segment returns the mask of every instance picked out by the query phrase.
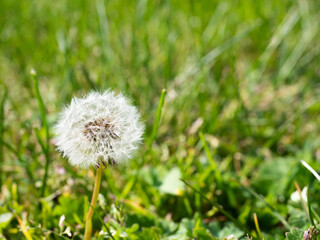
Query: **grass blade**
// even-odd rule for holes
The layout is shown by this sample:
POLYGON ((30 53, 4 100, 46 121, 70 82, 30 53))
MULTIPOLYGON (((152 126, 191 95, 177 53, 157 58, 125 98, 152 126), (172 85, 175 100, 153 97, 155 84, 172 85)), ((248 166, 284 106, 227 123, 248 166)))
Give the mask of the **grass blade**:
POLYGON ((3 95, 1 99, 0 106, 0 188, 1 190, 2 182, 2 178, 3 174, 2 167, 4 159, 3 148, 3 142, 4 124, 4 107, 5 101, 7 97, 7 89, 5 89, 3 95))
POLYGON ((294 9, 290 9, 285 17, 284 17, 282 22, 272 37, 269 44, 264 52, 259 59, 263 66, 267 65, 266 64, 270 59, 272 54, 277 48, 281 42, 286 37, 296 24, 298 21, 300 17, 298 11, 294 9))
POLYGON ((49 130, 47 122, 46 113, 46 109, 40 93, 39 88, 38 81, 36 76, 36 72, 32 69, 31 71, 31 75, 33 79, 35 91, 40 111, 42 123, 42 127, 44 128, 45 132, 45 144, 43 144, 43 141, 39 141, 40 139, 39 133, 38 135, 36 130, 36 133, 37 137, 40 144, 45 155, 46 162, 45 163, 45 173, 42 180, 41 197, 44 197, 45 193, 46 185, 47 181, 49 164, 50 160, 49 147, 49 130))
POLYGON ((17 220, 21 228, 21 230, 26 238, 28 240, 32 240, 32 238, 30 234, 31 233, 29 233, 27 228, 18 215, 16 215, 17 220))
POLYGON ((105 9, 105 5, 103 0, 97 0, 95 1, 96 7, 96 9, 98 17, 100 34, 101 43, 102 43, 103 52, 105 60, 107 60, 111 58, 110 54, 112 53, 111 49, 109 46, 108 38, 109 36, 109 26, 107 17, 105 9))
POLYGON ((288 77, 292 71, 294 71, 295 67, 299 61, 301 57, 305 55, 305 52, 310 44, 314 37, 317 32, 313 30, 317 27, 311 26, 306 29, 306 30, 302 32, 301 36, 303 36, 301 38, 296 45, 291 54, 286 60, 284 64, 281 67, 278 77, 278 81, 282 81, 288 77))
POLYGON ((307 189, 307 198, 308 206, 309 218, 312 225, 315 226, 315 225, 312 212, 311 208, 310 193, 310 187, 308 184, 307 189))
POLYGON ((263 53, 260 57, 258 61, 258 67, 253 70, 249 75, 249 79, 253 80, 257 80, 262 78, 263 73, 267 67, 267 65, 271 58, 273 53, 275 52, 278 47, 285 38, 294 27, 298 21, 300 17, 297 10, 293 9, 290 9, 275 32, 271 38, 269 45, 268 45, 263 53))
POLYGON ((114 240, 115 240, 115 239, 112 234, 109 228, 103 220, 103 218, 102 220, 100 216, 99 219, 99 220, 103 225, 106 229, 110 237, 114 240))
POLYGON ((42 123, 44 130, 45 128, 46 136, 46 143, 48 146, 49 142, 49 131, 47 123, 46 114, 46 109, 39 90, 38 80, 37 80, 35 70, 31 71, 31 76, 33 77, 34 85, 35 90, 38 103, 41 116, 42 123))
POLYGON ((39 129, 38 128, 34 128, 34 131, 36 135, 38 141, 40 145, 43 152, 45 153, 47 150, 45 145, 41 137, 41 134, 39 129))
MULTIPOLYGON (((164 105, 165 97, 167 93, 166 89, 163 89, 161 93, 161 94, 157 111, 153 128, 151 135, 148 140, 148 143, 146 153, 149 153, 151 149, 152 144, 156 136, 158 128, 159 123, 161 118, 163 105, 164 105)), ((142 167, 143 166, 145 162, 145 158, 143 158, 143 161, 141 161, 139 168, 138 172, 130 179, 124 188, 121 194, 121 198, 125 198, 127 195, 129 193, 136 183, 141 171, 142 167)))
POLYGON ((153 127, 153 129, 151 135, 149 139, 148 146, 148 150, 150 150, 153 142, 155 138, 158 128, 159 123, 161 118, 162 113, 162 109, 164 104, 165 97, 167 92, 166 89, 163 89, 161 94, 159 103, 155 120, 153 127))
POLYGON ((263 239, 263 237, 261 233, 261 231, 259 225, 258 218, 256 213, 254 213, 253 217, 254 215, 254 221, 257 233, 259 237, 259 239, 263 239))
POLYGON ((203 134, 201 131, 199 135, 202 143, 207 156, 209 161, 211 165, 212 170, 214 171, 217 182, 220 183, 222 182, 222 178, 215 161, 214 160, 212 156, 210 151, 203 134))
POLYGON ((215 48, 212 50, 201 59, 201 64, 205 65, 209 65, 213 63, 218 56, 219 56, 228 49, 229 49, 236 44, 241 40, 247 36, 250 32, 261 25, 261 21, 259 19, 252 24, 243 30, 239 33, 227 40, 219 46, 216 48, 215 48))
POLYGON ((320 181, 320 177, 318 173, 308 164, 304 161, 302 160, 300 161, 314 176, 318 179, 316 180, 320 181))

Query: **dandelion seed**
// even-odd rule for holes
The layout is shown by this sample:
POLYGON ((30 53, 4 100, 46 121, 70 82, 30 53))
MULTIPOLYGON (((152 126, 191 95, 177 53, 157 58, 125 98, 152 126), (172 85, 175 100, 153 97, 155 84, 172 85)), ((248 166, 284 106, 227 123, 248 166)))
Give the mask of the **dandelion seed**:
POLYGON ((101 94, 93 91, 84 98, 74 98, 69 105, 62 112, 58 123, 55 128, 58 150, 62 152, 64 157, 67 157, 72 165, 87 168, 91 166, 98 167, 102 164, 116 165, 120 162, 123 162, 131 158, 133 153, 137 148, 141 141, 144 127, 140 120, 140 115, 135 107, 131 105, 127 99, 121 94, 115 95, 112 91, 108 90, 101 94))

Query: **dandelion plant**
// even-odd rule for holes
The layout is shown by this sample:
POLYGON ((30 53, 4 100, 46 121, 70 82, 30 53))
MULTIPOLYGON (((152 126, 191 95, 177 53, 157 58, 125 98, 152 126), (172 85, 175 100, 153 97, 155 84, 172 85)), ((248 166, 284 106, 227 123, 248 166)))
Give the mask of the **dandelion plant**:
POLYGON ((95 183, 89 210, 86 217, 85 234, 84 239, 90 239, 92 231, 92 218, 96 204, 101 181, 102 168, 108 165, 116 166, 120 163, 130 159, 141 142, 144 127, 140 120, 140 115, 135 107, 121 94, 116 95, 113 91, 108 90, 104 93, 92 92, 83 98, 73 98, 69 106, 65 107, 55 128, 57 139, 56 145, 63 156, 68 158, 70 163, 75 166, 82 168, 88 168, 92 167, 96 168, 96 172, 95 183))

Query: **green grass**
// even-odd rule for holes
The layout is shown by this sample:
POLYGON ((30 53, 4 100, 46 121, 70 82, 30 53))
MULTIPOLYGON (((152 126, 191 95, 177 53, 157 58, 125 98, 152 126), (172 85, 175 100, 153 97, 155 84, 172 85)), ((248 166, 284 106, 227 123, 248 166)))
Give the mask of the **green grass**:
POLYGON ((318 172, 320 165, 320 86, 319 82, 320 50, 320 2, 313 0, 285 1, 226 0, 222 1, 158 1, 121 1, 76 1, 0 1, 0 231, 0 239, 25 239, 22 221, 32 239, 68 239, 69 230, 73 239, 82 239, 84 232, 84 222, 93 186, 93 171, 74 168, 55 151, 53 127, 63 106, 74 96, 82 96, 91 90, 103 90, 111 88, 128 96, 138 108, 146 125, 145 141, 133 160, 116 168, 108 168, 103 172, 98 208, 93 217, 93 233, 96 239, 222 239, 234 234, 234 238, 245 239, 246 234, 254 239, 286 239, 302 239, 304 231, 319 223, 320 207, 320 183, 299 161, 304 160, 318 172), (289 199, 296 190, 295 181, 301 189, 309 184, 307 206, 289 199), (35 80, 30 73, 31 68, 37 72, 35 80), (59 220, 63 214, 66 220, 59 226, 59 220))

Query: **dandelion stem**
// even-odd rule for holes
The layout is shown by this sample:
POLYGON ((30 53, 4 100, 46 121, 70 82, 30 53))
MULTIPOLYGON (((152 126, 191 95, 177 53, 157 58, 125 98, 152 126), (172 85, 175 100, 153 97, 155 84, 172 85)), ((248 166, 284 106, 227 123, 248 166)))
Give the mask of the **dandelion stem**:
POLYGON ((101 163, 99 167, 97 170, 95 180, 94 188, 92 197, 89 210, 87 214, 86 219, 85 231, 84 240, 89 240, 91 239, 92 229, 92 218, 96 205, 100 187, 102 171, 102 169, 103 167, 101 163))

